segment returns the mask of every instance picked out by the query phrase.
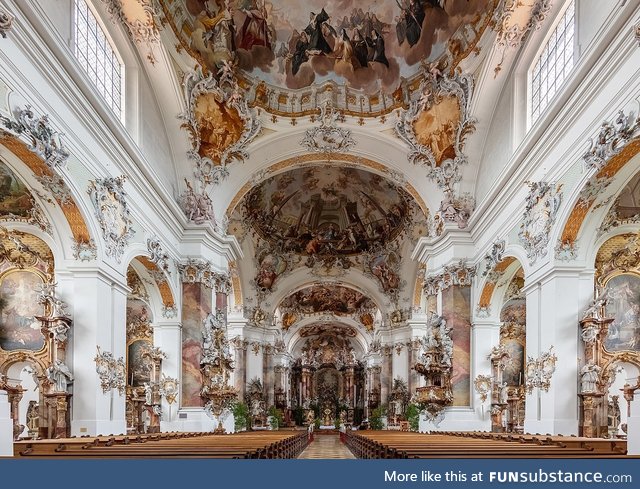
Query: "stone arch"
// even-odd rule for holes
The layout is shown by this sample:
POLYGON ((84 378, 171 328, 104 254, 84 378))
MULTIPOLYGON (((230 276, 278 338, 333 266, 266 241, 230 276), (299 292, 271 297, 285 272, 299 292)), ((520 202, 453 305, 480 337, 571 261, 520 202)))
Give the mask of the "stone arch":
POLYGON ((569 203, 559 221, 563 225, 558 227, 552 233, 550 243, 557 243, 556 257, 562 257, 562 253, 566 254, 566 259, 581 259, 589 263, 591 256, 595 256, 598 248, 594 248, 594 240, 588 240, 586 245, 579 240, 587 237, 590 230, 595 226, 599 226, 610 206, 607 200, 612 194, 617 195, 624 186, 632 177, 639 160, 640 146, 640 137, 633 138, 618 152, 609 156, 601 168, 588 173, 574 190, 568 199, 569 203))
POLYGON ((28 146, 23 137, 6 132, 0 132, 0 147, 7 151, 0 151, 11 168, 16 171, 31 190, 40 185, 45 192, 50 192, 50 205, 44 206, 40 198, 40 204, 45 208, 52 220, 53 227, 56 231, 56 238, 62 243, 66 253, 84 261, 89 257, 96 258, 96 248, 100 246, 93 238, 97 232, 96 224, 92 219, 86 217, 92 215, 86 206, 78 191, 68 183, 72 181, 63 166, 54 170, 48 166, 42 158, 28 146))
POLYGON ((477 307, 477 313, 484 311, 486 316, 490 316, 499 319, 501 309, 503 305, 505 293, 510 281, 520 268, 526 276, 526 270, 522 260, 514 250, 510 247, 501 261, 497 263, 493 270, 493 273, 490 272, 485 279, 480 294, 477 307))
POLYGON ((123 266, 122 270, 124 275, 133 263, 140 264, 135 269, 140 273, 149 281, 153 283, 154 287, 153 289, 154 295, 153 300, 157 302, 156 311, 156 319, 169 316, 173 317, 177 312, 177 308, 178 304, 175 298, 179 296, 175 290, 168 270, 161 270, 156 263, 151 260, 149 251, 141 244, 137 244, 129 247, 122 260, 123 266))

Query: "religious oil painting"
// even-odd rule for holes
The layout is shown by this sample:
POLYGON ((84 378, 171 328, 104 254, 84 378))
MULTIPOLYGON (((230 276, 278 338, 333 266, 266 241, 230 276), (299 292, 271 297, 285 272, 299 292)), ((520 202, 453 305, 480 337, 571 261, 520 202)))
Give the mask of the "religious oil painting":
POLYGON ((503 380, 510 386, 523 384, 525 352, 526 316, 526 300, 517 298, 507 301, 502 309, 500 319, 502 323, 500 338, 500 343, 510 355, 503 372, 503 380))
POLYGON ((470 314, 471 301, 469 287, 452 286, 442 292, 443 298, 443 316, 448 326, 452 328, 453 352, 453 369, 452 374, 453 406, 470 406, 470 335, 471 331, 470 314))
POLYGON ((430 148, 433 154, 438 167, 444 160, 456 158, 456 153, 455 146, 457 134, 457 130, 460 124, 460 106, 458 98, 454 96, 448 96, 437 102, 430 108, 422 112, 414 123, 414 129, 419 143, 430 148))
POLYGON ((354 314, 359 311, 364 310, 371 310, 375 308, 375 303, 361 293, 348 287, 332 285, 316 285, 299 290, 286 298, 280 305, 281 310, 294 310, 300 313, 309 315, 319 313, 330 312, 339 315, 345 315, 354 314))
POLYGON ((207 93, 199 96, 195 108, 195 117, 198 125, 200 137, 200 142, 199 155, 204 158, 209 158, 214 162, 219 162, 225 150, 238 141, 243 130, 243 123, 236 109, 229 107, 217 99, 215 93, 207 93))
POLYGON ((151 349, 153 346, 151 342, 147 340, 136 340, 129 344, 127 351, 127 366, 128 384, 135 387, 142 386, 150 381, 151 370, 150 372, 151 363, 143 358, 143 354, 151 349))
POLYGON ((287 263, 284 257, 276 253, 267 252, 259 254, 258 259, 259 266, 257 272, 255 280, 256 284, 260 289, 267 290, 271 290, 274 285, 277 278, 287 270, 287 263))
POLYGON ((203 322, 211 308, 211 291, 198 283, 184 283, 183 288, 182 344, 182 405, 186 407, 200 407, 204 404, 200 394, 202 386, 202 373, 200 369, 200 361, 202 357, 202 344, 203 338, 202 334, 203 322))
POLYGON ((7 273, 0 278, 0 348, 6 351, 21 350, 39 351, 44 347, 45 339, 41 332, 41 322, 35 317, 44 315, 43 305, 38 304, 38 290, 43 283, 41 276, 31 271, 18 270, 7 273))
MULTIPOLYGON (((311 256, 320 255, 352 255, 382 247, 403 232, 420 211, 409 194, 399 186, 379 175, 363 170, 351 168, 337 168, 329 165, 310 168, 298 168, 272 177, 259 184, 244 197, 241 210, 242 220, 251 225, 258 235, 282 253, 293 252, 311 256)), ((270 288, 271 279, 268 274, 257 279, 266 282, 261 287, 270 288)), ((265 269, 264 259, 260 259, 261 269, 265 269)), ((279 274, 274 268, 270 275, 279 274)))
POLYGON ((609 326, 609 330, 605 343, 605 348, 610 351, 621 351, 625 350, 640 351, 640 276, 633 274, 621 274, 610 279, 606 284, 606 289, 609 293, 610 300, 606 307, 607 316, 616 318, 609 326))
POLYGON ((389 94, 397 89, 403 79, 416 73, 422 60, 432 61, 442 58, 448 51, 455 58, 468 51, 482 30, 480 26, 492 13, 495 4, 490 0, 400 0, 393 2, 342 0, 309 0, 302 2, 287 0, 185 0, 181 3, 161 0, 164 5, 179 4, 168 11, 177 13, 167 18, 180 35, 180 41, 190 54, 215 72, 224 61, 234 60, 249 78, 260 80, 274 86, 298 89, 331 81, 371 93, 381 90, 389 94))
POLYGON ((11 219, 12 217, 25 218, 30 218, 33 207, 33 202, 32 197, 27 188, 16 176, 10 168, 0 161, 0 219, 11 219))

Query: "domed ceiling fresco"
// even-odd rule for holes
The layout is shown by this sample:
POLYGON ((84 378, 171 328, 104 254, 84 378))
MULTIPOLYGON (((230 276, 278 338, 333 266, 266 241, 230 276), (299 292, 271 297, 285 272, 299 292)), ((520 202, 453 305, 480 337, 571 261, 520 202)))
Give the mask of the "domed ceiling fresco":
POLYGON ((412 198, 403 190, 379 175, 356 169, 327 167, 322 166, 295 170, 270 178, 252 189, 246 197, 243 206, 243 217, 261 237, 283 251, 291 251, 308 255, 338 254, 342 255, 355 254, 382 246, 393 239, 407 227, 412 215, 412 198))
POLYGON ((370 93, 381 90, 389 94, 398 88, 402 80, 410 78, 418 72, 421 62, 431 62, 447 58, 452 69, 473 50, 489 22, 496 3, 492 0, 399 0, 395 2, 378 0, 308 0, 304 2, 281 0, 160 0, 167 13, 174 12, 166 16, 184 49, 201 64, 215 73, 224 61, 233 60, 248 78, 264 81, 268 85, 296 89, 331 81, 370 93), (177 10, 175 3, 183 5, 177 10))
MULTIPOLYGON (((311 278, 336 279, 354 270, 378 286, 379 291, 397 305, 400 292, 406 284, 401 275, 401 249, 429 232, 429 217, 410 193, 412 188, 405 189, 384 176, 358 168, 321 165, 297 168, 272 176, 253 187, 240 201, 230 216, 228 231, 240 241, 246 258, 254 255, 255 261, 244 259, 239 265, 240 270, 252 270, 250 283, 255 288, 259 302, 263 302, 277 287, 282 278, 297 269, 306 267, 311 278)), ((303 315, 325 312, 340 315, 352 315, 369 330, 373 325, 373 312, 377 307, 374 302, 359 291, 333 283, 329 285, 324 283, 308 286, 291 294, 281 305, 287 328, 303 315)))
POLYGON ((331 312, 340 315, 355 314, 356 312, 374 310, 376 307, 375 303, 358 291, 343 286, 335 285, 330 286, 320 284, 307 287, 294 293, 281 302, 280 307, 281 310, 289 310, 299 312, 302 314, 314 314, 326 312, 331 312))

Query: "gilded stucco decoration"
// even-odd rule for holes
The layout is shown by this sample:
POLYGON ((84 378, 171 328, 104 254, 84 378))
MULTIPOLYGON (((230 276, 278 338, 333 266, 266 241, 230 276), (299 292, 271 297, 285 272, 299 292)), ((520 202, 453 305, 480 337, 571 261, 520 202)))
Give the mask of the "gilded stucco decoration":
POLYGON ((4 128, 0 127, 0 136, 8 133, 17 136, 28 144, 28 149, 43 159, 46 165, 52 170, 57 171, 66 164, 69 154, 62 141, 62 134, 54 130, 50 124, 48 116, 44 115, 37 117, 32 110, 31 106, 27 105, 24 109, 19 108, 14 111, 13 118, 0 115, 0 123, 4 128))
POLYGON ((640 115, 633 119, 632 115, 626 115, 624 111, 620 110, 614 122, 611 123, 607 121, 603 122, 598 136, 594 139, 590 139, 590 149, 584 154, 583 159, 587 168, 593 168, 599 171, 604 167, 609 159, 620 153, 629 141, 640 136, 640 115))
POLYGON ((474 388, 480 397, 481 402, 484 403, 487 399, 492 386, 492 377, 488 375, 478 375, 474 380, 474 388))
POLYGON ((73 256, 76 260, 83 261, 91 261, 97 259, 97 248, 95 243, 93 239, 91 239, 87 242, 75 240, 72 245, 73 256))
POLYGON ((495 275, 497 265, 503 260, 506 246, 506 241, 503 239, 499 239, 493 243, 490 251, 484 256, 485 266, 482 276, 487 277, 487 281, 497 282, 495 275))
POLYGON ((160 43, 159 29, 155 19, 156 9, 156 0, 137 0, 133 1, 121 0, 102 0, 106 7, 114 23, 124 25, 131 40, 137 44, 144 45, 146 49, 146 57, 151 64, 155 64, 157 60, 154 49, 160 43))
MULTIPOLYGON (((60 167, 66 163, 67 151, 61 143, 61 135, 53 130, 48 124, 46 116, 36 118, 34 114, 28 115, 31 110, 27 105, 27 109, 15 109, 12 118, 3 117, 5 129, 0 128, 0 142, 30 169, 43 186, 44 192, 48 191, 58 204, 63 212, 71 230, 73 241, 87 246, 92 240, 83 216, 75 202, 71 197, 71 191, 64 181, 63 176, 56 173, 60 167), (32 129, 26 121, 31 121, 33 125, 32 129), (17 128, 15 133, 10 127, 17 128), (66 186, 66 190, 62 190, 61 186, 66 186)), ((49 202, 53 202, 48 197, 42 197, 49 202)))
POLYGON ((320 107, 320 125, 309 129, 305 132, 305 136, 300 144, 312 152, 321 153, 346 153, 356 144, 355 140, 351 137, 351 130, 338 126, 338 123, 343 116, 329 104, 327 103, 320 107))
POLYGON ((409 146, 408 158, 411 163, 423 166, 427 169, 427 177, 433 180, 444 192, 453 192, 453 184, 461 180, 461 166, 467 163, 467 157, 463 152, 465 138, 474 130, 476 121, 471 115, 471 104, 474 82, 470 75, 457 72, 453 74, 445 73, 436 65, 424 66, 424 79, 420 86, 418 99, 411 101, 407 110, 402 110, 395 126, 396 135, 409 146))
POLYGON ((211 262, 202 259, 194 258, 189 258, 183 263, 176 263, 176 267, 183 283, 201 283, 207 287, 213 289, 217 292, 222 292, 228 294, 231 289, 231 278, 227 272, 219 271, 215 271, 211 262))
POLYGON ((90 181, 88 190, 94 210, 102 231, 102 236, 106 246, 106 255, 114 258, 119 263, 126 247, 134 234, 130 212, 126 198, 126 193, 123 188, 125 176, 116 177, 98 178, 94 181, 90 181))
POLYGON ((157 269, 162 272, 162 277, 164 277, 164 273, 170 273, 169 268, 169 263, 170 257, 165 251, 160 240, 157 236, 153 236, 147 239, 147 249, 149 253, 149 259, 152 263, 156 265, 157 269))
POLYGON ((184 263, 177 263, 176 266, 180 275, 181 279, 183 283, 198 283, 207 282, 210 276, 212 265, 210 262, 203 260, 194 258, 190 258, 184 263))
POLYGON ((94 359, 96 366, 96 373, 98 374, 102 391, 106 393, 113 389, 117 389, 121 396, 124 393, 126 385, 126 366, 123 357, 116 359, 112 353, 107 351, 103 351, 97 346, 97 353, 94 359))
POLYGON ((551 386, 551 379, 556 369, 557 357, 553 351, 553 346, 551 346, 548 351, 542 352, 539 357, 535 358, 527 355, 527 361, 525 367, 525 388, 530 395, 535 388, 548 392, 551 386))
POLYGON ((462 259, 458 263, 445 266, 441 273, 425 276, 424 286, 424 290, 427 296, 437 295, 439 291, 445 290, 452 286, 470 286, 477 273, 477 267, 467 265, 466 260, 462 259))
POLYGON ((260 132, 262 128, 256 109, 250 108, 234 73, 234 66, 226 62, 216 73, 217 79, 212 72, 205 76, 201 67, 187 74, 183 82, 183 90, 187 108, 179 117, 188 131, 192 146, 187 155, 196 163, 195 177, 205 185, 217 184, 229 175, 227 165, 235 160, 244 161, 248 156, 246 149, 249 144, 260 132))
POLYGON ((521 47, 535 30, 539 29, 546 18, 551 8, 551 0, 531 0, 527 1, 517 0, 506 0, 501 8, 496 10, 492 22, 493 29, 497 32, 496 45, 501 50, 502 54, 500 61, 494 70, 495 76, 501 71, 507 50, 511 49, 515 50, 521 47))
POLYGON ((607 182, 612 182, 617 173, 640 152, 640 126, 638 117, 634 118, 632 113, 627 114, 620 110, 614 122, 604 121, 597 137, 589 141, 589 150, 582 156, 587 168, 596 170, 587 185, 593 186, 593 191, 587 190, 574 206, 564 226, 560 240, 560 244, 565 247, 574 247, 583 223, 589 212, 608 204, 610 197, 596 204, 599 196, 607 187, 607 182), (595 193, 596 189, 600 189, 601 193, 595 193))
POLYGON ((0 35, 2 38, 6 38, 6 33, 12 28, 12 24, 14 17, 6 10, 4 6, 0 6, 0 35))
POLYGON ((531 265, 548 254, 549 237, 562 200, 561 186, 546 182, 529 182, 529 192, 526 198, 525 209, 519 235, 520 240, 524 247, 531 265))

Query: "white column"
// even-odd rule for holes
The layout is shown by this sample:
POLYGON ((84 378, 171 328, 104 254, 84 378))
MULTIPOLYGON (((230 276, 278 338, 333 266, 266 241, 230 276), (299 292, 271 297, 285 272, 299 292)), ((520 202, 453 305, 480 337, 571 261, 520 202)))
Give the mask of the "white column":
POLYGON ((490 413, 491 403, 490 392, 487 393, 487 398, 483 403, 480 397, 474 386, 474 380, 479 375, 487 375, 491 376, 491 363, 488 356, 494 346, 498 346, 500 339, 500 322, 485 320, 478 320, 472 325, 471 336, 471 387, 472 405, 479 420, 477 430, 491 431, 491 420, 490 413))
POLYGON ((634 397, 631 402, 630 411, 631 409, 630 415, 627 419, 627 455, 640 455, 640 390, 636 390, 634 393, 634 397))
POLYGON ((126 434, 125 404, 125 394, 113 389, 104 393, 101 387, 94 360, 99 346, 102 351, 112 352, 116 359, 121 358, 126 359, 126 295, 128 290, 124 276, 115 277, 98 270, 84 270, 73 273, 73 347, 72 351, 74 380, 73 388, 71 429, 72 435, 126 434))
POLYGON ((537 358, 552 346, 557 358, 556 369, 551 379, 551 385, 548 392, 536 388, 526 397, 525 432, 529 433, 578 435, 578 382, 579 358, 583 358, 583 349, 579 335, 578 321, 593 293, 593 273, 573 270, 555 270, 547 275, 525 286, 527 315, 526 320, 526 355, 537 358))
MULTIPOLYGON (((181 328, 181 323, 172 322, 170 323, 159 323, 154 325, 154 345, 160 348, 168 357, 162 361, 162 375, 180 380, 180 373, 182 353, 181 328)), ((176 423, 180 402, 180 385, 178 388, 178 396, 171 406, 164 397, 162 400, 162 408, 161 431, 174 431, 178 430, 176 423)))
POLYGON ((8 401, 8 396, 6 391, 0 389, 0 457, 8 456, 9 457, 13 456, 13 421, 10 415, 10 405, 8 401))

